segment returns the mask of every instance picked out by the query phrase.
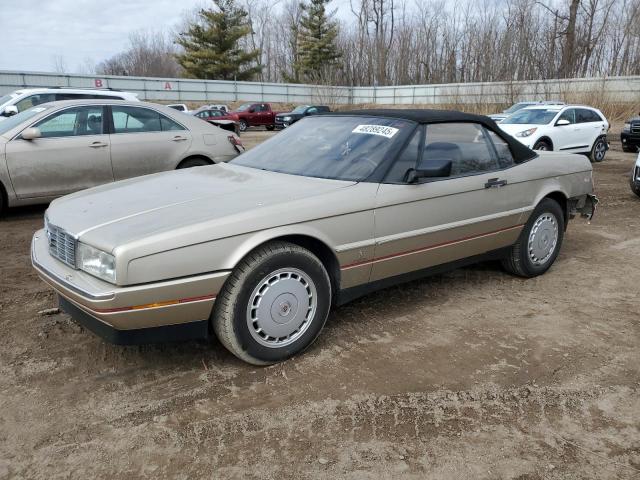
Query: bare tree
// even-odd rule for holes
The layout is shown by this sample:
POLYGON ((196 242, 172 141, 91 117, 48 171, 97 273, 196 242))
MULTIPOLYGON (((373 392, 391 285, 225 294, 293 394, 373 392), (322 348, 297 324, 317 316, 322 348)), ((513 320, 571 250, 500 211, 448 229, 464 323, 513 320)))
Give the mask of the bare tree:
POLYGON ((109 75, 146 76, 157 77, 179 77, 183 71, 175 59, 177 48, 173 43, 169 35, 161 32, 147 31, 138 31, 132 33, 129 38, 129 46, 126 50, 98 64, 95 71, 100 74, 109 75))

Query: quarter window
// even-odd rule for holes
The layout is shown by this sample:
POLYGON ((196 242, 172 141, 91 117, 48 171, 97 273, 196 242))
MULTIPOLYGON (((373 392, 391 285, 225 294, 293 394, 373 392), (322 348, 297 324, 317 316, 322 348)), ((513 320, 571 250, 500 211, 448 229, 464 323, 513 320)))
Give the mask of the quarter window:
POLYGON ((452 160, 451 176, 467 175, 500 169, 500 166, 492 151, 483 128, 479 125, 471 123, 444 123, 427 125, 425 144, 419 168, 431 160, 452 160))
POLYGON ((144 108, 120 106, 113 106, 112 111, 114 130, 115 134, 124 133, 142 133, 168 131, 179 130, 185 130, 182 126, 165 116, 154 110, 144 108))
POLYGON ((601 122, 602 120, 598 114, 595 111, 587 109, 577 109, 577 123, 601 122))
POLYGON ((93 107, 78 107, 67 109, 57 113, 52 116, 45 119, 35 125, 40 131, 42 138, 95 135, 99 135, 103 133, 103 110, 101 106, 93 107))

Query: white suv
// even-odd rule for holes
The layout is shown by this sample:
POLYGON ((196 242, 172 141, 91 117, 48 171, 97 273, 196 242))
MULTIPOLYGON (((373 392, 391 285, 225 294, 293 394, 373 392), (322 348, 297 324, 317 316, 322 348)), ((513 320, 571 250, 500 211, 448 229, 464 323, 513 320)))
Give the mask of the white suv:
POLYGON ((599 110, 588 106, 572 105, 539 105, 525 108, 514 113, 499 123, 499 127, 528 147, 537 150, 547 150, 586 154, 593 161, 599 162, 604 160, 608 148, 607 135, 609 128, 609 123, 599 110))
POLYGON ((37 105, 55 101, 83 99, 103 99, 116 100, 139 101, 137 94, 122 91, 107 89, 83 89, 61 88, 32 88, 28 89, 21 89, 0 97, 0 122, 6 118, 37 105))

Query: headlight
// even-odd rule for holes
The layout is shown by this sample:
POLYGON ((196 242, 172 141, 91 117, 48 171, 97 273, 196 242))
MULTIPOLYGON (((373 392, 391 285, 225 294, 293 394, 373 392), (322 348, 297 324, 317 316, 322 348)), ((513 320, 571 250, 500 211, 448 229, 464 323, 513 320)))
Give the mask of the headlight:
POLYGON ((631 124, 629 123, 625 123, 623 127, 623 132, 630 132, 631 126, 631 124))
POLYGON ((115 257, 112 255, 90 246, 79 242, 77 248, 77 267, 89 274, 106 281, 115 284, 116 282, 115 257))
POLYGON ((517 137, 527 137, 533 134, 537 129, 538 128, 533 128, 523 131, 519 132, 514 135, 517 137))
POLYGON ((289 121, 293 118, 290 116, 285 116, 287 117, 283 117, 283 121, 289 121))

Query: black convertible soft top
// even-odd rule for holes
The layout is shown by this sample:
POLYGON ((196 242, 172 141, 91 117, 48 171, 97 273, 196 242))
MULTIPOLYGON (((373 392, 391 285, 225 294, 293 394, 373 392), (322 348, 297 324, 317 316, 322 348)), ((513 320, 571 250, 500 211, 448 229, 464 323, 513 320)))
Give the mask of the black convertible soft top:
POLYGON ((404 119, 423 124, 436 123, 459 122, 466 122, 479 123, 499 136, 509 145, 515 162, 520 163, 533 158, 537 156, 536 152, 530 149, 500 129, 492 119, 486 116, 473 114, 452 110, 420 109, 367 109, 363 110, 342 111, 326 113, 322 115, 339 116, 368 116, 394 118, 404 119))

